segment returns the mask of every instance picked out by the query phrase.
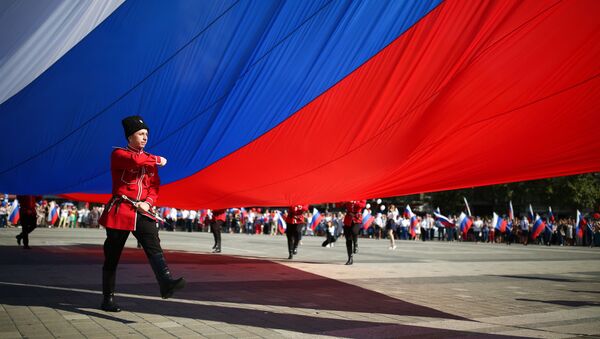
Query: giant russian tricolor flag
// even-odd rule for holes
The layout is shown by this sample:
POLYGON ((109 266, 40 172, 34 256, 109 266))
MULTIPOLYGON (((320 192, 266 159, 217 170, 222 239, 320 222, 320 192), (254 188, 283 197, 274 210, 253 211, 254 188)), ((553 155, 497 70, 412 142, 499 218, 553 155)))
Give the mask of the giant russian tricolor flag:
POLYGON ((532 227, 531 234, 531 238, 535 240, 539 235, 542 231, 543 232, 546 226, 546 223, 537 213, 532 227))
POLYGON ((18 224, 20 217, 19 204, 17 199, 14 199, 11 205, 11 212, 8 219, 11 224, 14 225, 18 224))
POLYGON ((145 151, 168 158, 168 165, 159 170, 161 184, 158 205, 186 209, 217 209, 235 206, 289 206, 300 203, 321 203, 403 195, 600 171, 600 138, 596 138, 600 103, 600 35, 598 24, 600 1, 494 0, 347 1, 217 0, 119 0, 111 1, 67 1, 69 6, 48 6, 49 1, 0 1, 3 24, 11 29, 0 29, 0 40, 11 44, 0 52, 0 114, 6 127, 2 137, 12 145, 0 149, 0 192, 54 194, 76 199, 106 203, 111 195, 110 155, 114 146, 125 146, 120 120, 129 115, 140 114, 152 131, 145 151), (542 130, 561 131, 561 138, 513 138, 530 134, 533 125, 542 130), (509 161, 479 161, 514 148, 509 161))
POLYGON ((314 231, 315 229, 319 224, 323 218, 323 217, 320 213, 316 208, 313 208, 313 211, 311 219, 309 223, 309 227, 314 231))
POLYGON ((502 233, 505 233, 507 228, 507 221, 498 215, 494 212, 493 215, 492 224, 494 229, 497 230, 502 233))

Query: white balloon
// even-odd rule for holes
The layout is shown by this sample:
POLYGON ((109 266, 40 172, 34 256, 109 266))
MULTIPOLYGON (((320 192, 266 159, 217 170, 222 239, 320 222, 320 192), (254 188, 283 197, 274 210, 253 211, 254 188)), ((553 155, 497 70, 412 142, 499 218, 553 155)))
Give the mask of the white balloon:
POLYGON ((377 204, 381 204, 382 202, 382 200, 381 199, 377 199, 377 204))
POLYGON ((381 205, 380 207, 381 211, 384 211, 386 207, 384 206, 386 205, 381 205))
POLYGON ((367 210, 368 209, 372 206, 368 203, 366 205, 367 210))

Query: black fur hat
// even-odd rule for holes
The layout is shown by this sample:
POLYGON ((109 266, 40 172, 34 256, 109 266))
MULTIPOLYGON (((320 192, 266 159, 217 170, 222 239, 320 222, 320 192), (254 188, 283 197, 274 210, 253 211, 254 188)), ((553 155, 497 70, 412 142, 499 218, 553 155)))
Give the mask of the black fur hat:
POLYGON ((147 129, 149 132, 149 127, 146 125, 141 116, 131 116, 127 117, 122 120, 122 124, 124 129, 126 139, 131 135, 138 131, 142 129, 147 129))

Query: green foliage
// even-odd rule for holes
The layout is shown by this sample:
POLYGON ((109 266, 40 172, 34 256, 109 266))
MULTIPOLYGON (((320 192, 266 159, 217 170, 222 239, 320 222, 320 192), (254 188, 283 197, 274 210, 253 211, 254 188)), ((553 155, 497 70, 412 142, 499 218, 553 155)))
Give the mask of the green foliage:
POLYGON ((468 199, 474 214, 490 213, 494 211, 504 214, 507 209, 508 203, 511 199, 515 210, 517 214, 525 212, 529 203, 533 204, 535 211, 546 210, 548 206, 552 206, 555 211, 562 211, 567 214, 577 209, 584 211, 598 210, 600 203, 600 172, 578 175, 496 185, 432 193, 426 194, 425 202, 429 202, 430 208, 440 207, 448 213, 464 210, 463 196, 468 199))

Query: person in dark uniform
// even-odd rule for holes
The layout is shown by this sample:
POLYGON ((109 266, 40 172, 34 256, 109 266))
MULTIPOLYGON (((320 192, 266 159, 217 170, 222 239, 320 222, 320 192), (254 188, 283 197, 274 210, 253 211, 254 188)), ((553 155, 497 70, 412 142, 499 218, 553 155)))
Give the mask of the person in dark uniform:
POLYGON ((287 226, 285 231, 287 239, 289 256, 288 259, 292 259, 294 254, 295 256, 298 252, 298 245, 300 241, 301 232, 303 227, 305 223, 305 218, 304 214, 308 209, 308 205, 297 205, 289 207, 286 223, 287 221, 287 226))
POLYGON ((213 216, 211 222, 211 231, 213 234, 214 240, 213 253, 221 253, 221 232, 226 219, 226 210, 224 209, 213 210, 213 216))
POLYGON ((148 127, 140 116, 131 116, 122 120, 126 138, 128 142, 127 148, 115 148, 111 155, 112 192, 113 196, 108 202, 105 209, 100 218, 99 223, 106 228, 106 239, 104 243, 104 262, 102 274, 103 296, 102 309, 109 312, 117 312, 121 310, 114 300, 116 270, 122 251, 130 232, 135 236, 142 246, 154 272, 160 288, 161 297, 165 299, 171 297, 175 291, 185 287, 185 280, 181 278, 173 280, 165 259, 158 235, 158 225, 151 209, 158 197, 160 181, 158 174, 158 167, 166 166, 167 160, 163 157, 152 155, 143 151, 148 139, 148 127))
POLYGON ((23 249, 30 249, 28 236, 37 226, 36 200, 41 200, 41 197, 37 197, 30 195, 18 195, 17 198, 19 205, 20 222, 22 227, 21 233, 16 236, 17 242, 20 246, 23 242, 23 249))
POLYGON ((358 236, 362 223, 362 211, 366 205, 366 200, 361 200, 359 201, 350 201, 345 203, 344 206, 347 212, 344 221, 344 235, 346 239, 346 245, 348 258, 346 265, 353 265, 353 254, 358 253, 358 236))

